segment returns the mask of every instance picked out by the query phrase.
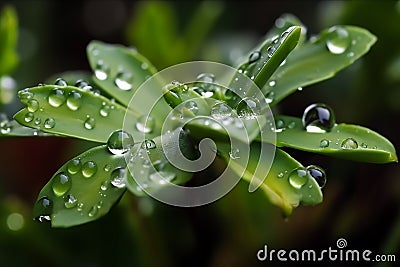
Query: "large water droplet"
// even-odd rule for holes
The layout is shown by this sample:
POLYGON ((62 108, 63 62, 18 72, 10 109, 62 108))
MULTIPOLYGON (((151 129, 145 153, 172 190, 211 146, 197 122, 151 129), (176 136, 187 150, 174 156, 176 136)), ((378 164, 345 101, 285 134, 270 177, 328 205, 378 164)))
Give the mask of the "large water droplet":
POLYGON ((74 111, 78 110, 81 104, 81 100, 82 96, 81 93, 75 91, 71 91, 68 96, 67 100, 67 104, 68 108, 74 111))
POLYGON ((51 129, 55 127, 56 124, 55 119, 50 117, 51 118, 47 118, 44 123, 44 127, 47 129, 51 129))
POLYGON ((26 106, 27 104, 27 108, 29 112, 36 112, 39 108, 39 103, 38 101, 34 99, 30 99, 29 101, 28 99, 26 106))
POLYGON ((139 131, 143 133, 150 133, 153 131, 154 125, 154 119, 150 116, 143 115, 141 116, 140 116, 135 124, 135 128, 139 131))
POLYGON ((114 187, 120 188, 124 188, 126 184, 126 180, 125 177, 126 173, 126 169, 124 168, 117 168, 112 172, 110 177, 111 183, 114 187))
POLYGON ((58 86, 62 86, 64 87, 68 85, 66 81, 62 78, 57 78, 54 84, 58 86))
POLYGON ((260 59, 261 55, 261 53, 259 51, 255 51, 251 53, 248 60, 248 63, 251 64, 255 62, 260 59))
POLYGON ((93 129, 95 127, 96 123, 95 119, 89 116, 88 116, 86 120, 84 122, 84 128, 88 129, 89 130, 93 129))
POLYGON ((52 186, 53 191, 56 196, 62 196, 70 190, 72 183, 69 177, 63 172, 60 172, 62 173, 58 173, 53 179, 52 186))
POLYGON ((89 162, 84 163, 82 167, 82 175, 87 178, 89 178, 93 176, 97 171, 97 167, 98 168, 96 163, 92 161, 87 161, 89 162))
POLYGON ((107 141, 107 147, 110 152, 115 155, 121 155, 127 152, 132 148, 134 144, 134 140, 131 134, 125 131, 121 130, 117 130, 110 134, 110 135, 107 141))
POLYGON ((143 141, 141 145, 141 149, 142 148, 147 150, 156 148, 156 145, 154 141, 152 140, 147 139, 143 141))
POLYGON ((341 144, 341 148, 344 149, 356 149, 358 148, 358 144, 356 140, 352 138, 347 138, 343 140, 341 144))
POLYGON ((81 167, 81 161, 78 159, 74 159, 70 160, 67 166, 67 169, 70 174, 74 174, 78 173, 81 169, 82 165, 81 167))
POLYGON ((296 189, 300 189, 306 184, 308 180, 307 171, 305 168, 300 167, 298 168, 293 170, 289 175, 289 184, 296 189))
POLYGON ((260 104, 258 100, 254 98, 250 97, 246 97, 241 100, 238 104, 236 108, 238 116, 241 118, 246 119, 253 119, 260 115, 260 104))
POLYGON ((109 68, 106 64, 105 65, 103 60, 98 60, 96 64, 95 71, 95 75, 98 80, 106 80, 108 78, 109 72, 109 68))
POLYGON ((50 93, 48 97, 48 101, 51 106, 55 107, 59 107, 64 104, 64 103, 66 100, 66 98, 64 90, 58 88, 54 88, 50 93))
POLYGON ((231 108, 224 103, 216 103, 211 109, 210 113, 213 118, 217 120, 225 120, 232 117, 232 112, 231 108))
POLYGON ((73 195, 69 194, 65 197, 65 199, 64 206, 68 209, 76 207, 78 203, 76 198, 73 195))
POLYGON ((323 148, 327 148, 329 145, 329 140, 326 139, 322 139, 320 142, 320 147, 323 148))
POLYGON ((326 182, 326 176, 325 171, 321 168, 317 166, 313 165, 311 165, 307 167, 307 171, 310 175, 318 184, 320 188, 323 188, 325 186, 326 182))
POLYGON ((114 82, 117 87, 122 90, 127 91, 132 89, 132 74, 125 72, 119 72, 116 76, 114 82))
POLYGON ((329 29, 328 32, 327 40, 326 45, 329 51, 334 54, 340 54, 344 53, 349 46, 350 44, 350 37, 348 32, 345 28, 338 26, 334 26, 329 29))
POLYGON ((29 112, 25 114, 24 119, 25 122, 32 122, 34 118, 34 114, 31 112, 29 112))
POLYGON ((332 109, 328 106, 324 104, 316 103, 318 104, 312 104, 307 107, 304 112, 302 117, 302 121, 303 125, 308 132, 317 133, 323 133, 331 130, 331 129, 335 124, 335 117, 332 109))
POLYGON ((53 208, 53 203, 48 197, 44 196, 37 201, 36 205, 38 205, 40 209, 40 215, 35 218, 36 221, 42 222, 51 221, 51 219, 50 215, 52 214, 53 208))

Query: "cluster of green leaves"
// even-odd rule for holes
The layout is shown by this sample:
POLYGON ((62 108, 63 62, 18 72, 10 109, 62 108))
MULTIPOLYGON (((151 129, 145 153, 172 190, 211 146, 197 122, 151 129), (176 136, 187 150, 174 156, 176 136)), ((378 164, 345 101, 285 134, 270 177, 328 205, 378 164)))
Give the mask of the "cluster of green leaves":
MULTIPOLYGON (((172 183, 183 184, 192 178, 193 173, 181 171, 166 161, 165 152, 161 150, 162 137, 161 126, 167 114, 181 102, 195 99, 199 105, 199 113, 191 113, 190 108, 184 111, 192 117, 199 115, 207 118, 213 105, 218 101, 237 109, 237 104, 226 91, 220 92, 205 88, 202 93, 193 89, 196 87, 173 84, 166 88, 162 82, 142 95, 143 101, 129 103, 138 88, 157 71, 149 61, 132 48, 93 41, 88 45, 87 53, 93 75, 82 74, 79 78, 88 82, 77 81, 77 74, 66 74, 54 84, 47 84, 21 90, 18 95, 26 107, 18 112, 10 123, 10 130, 2 132, 3 136, 55 135, 73 137, 97 142, 102 144, 70 160, 55 173, 39 194, 34 213, 38 221, 51 220, 53 227, 67 227, 92 221, 106 214, 127 190, 135 195, 142 196, 143 192, 135 180, 143 176, 145 160, 139 156, 132 157, 131 161, 125 159, 127 155, 109 152, 110 136, 122 129, 136 129, 139 122, 142 131, 132 130, 126 138, 136 141, 129 149, 139 155, 145 150, 155 170, 171 178, 172 183), (157 103, 151 114, 150 126, 143 118, 147 103, 157 103), (133 173, 126 171, 127 162, 132 165, 133 173), (123 127, 124 115, 131 124, 123 127)), ((276 25, 238 67, 238 72, 248 76, 263 92, 266 102, 273 106, 298 89, 329 78, 352 63, 367 52, 376 40, 375 36, 363 29, 351 26, 337 26, 323 31, 317 36, 307 40, 304 27, 294 16, 286 15, 281 17, 276 25)), ((255 177, 258 181, 263 181, 260 188, 273 203, 281 207, 286 214, 290 214, 293 208, 301 204, 319 204, 323 199, 319 181, 300 163, 279 147, 288 147, 348 159, 370 162, 383 163, 397 161, 394 147, 388 140, 371 130, 358 126, 339 123, 322 132, 308 132, 300 118, 276 115, 274 130, 277 136, 276 150, 271 169, 265 177, 255 177), (302 184, 293 186, 289 179, 291 174, 304 170, 306 179, 302 184), (351 143, 343 145, 345 139, 351 143)), ((232 157, 226 133, 201 120, 196 120, 186 126, 188 131, 180 132, 178 128, 164 135, 180 134, 180 147, 186 156, 196 158, 196 145, 204 136, 217 139, 217 155, 227 162, 231 161, 232 157)), ((255 168, 260 158, 260 144, 259 129, 251 128, 250 160, 245 166, 234 162, 230 166, 233 171, 249 182, 257 175, 255 168)), ((149 183, 150 190, 157 190, 170 185, 149 183)), ((251 118, 245 122, 251 124, 251 118)))

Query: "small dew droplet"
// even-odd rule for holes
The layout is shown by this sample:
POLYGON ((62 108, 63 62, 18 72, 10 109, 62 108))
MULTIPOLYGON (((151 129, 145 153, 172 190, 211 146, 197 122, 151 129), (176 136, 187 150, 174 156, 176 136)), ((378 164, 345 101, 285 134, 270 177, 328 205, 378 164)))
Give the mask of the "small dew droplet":
POLYGON ((104 64, 103 60, 98 60, 96 64, 95 71, 95 75, 97 79, 102 81, 107 79, 109 74, 109 67, 105 64, 104 64))
POLYGON ((257 116, 261 114, 260 109, 261 109, 259 101, 257 99, 250 97, 246 97, 241 100, 238 104, 236 108, 238 116, 241 118, 246 119, 253 119, 257 117, 257 116))
POLYGON ((55 119, 50 117, 51 118, 47 118, 44 123, 44 127, 47 129, 51 129, 55 127, 56 124, 55 119))
POLYGON ((140 116, 135 124, 135 128, 140 132, 145 133, 150 133, 153 131, 154 125, 154 119, 150 116, 143 115, 141 116, 140 116))
POLYGON ((82 175, 87 178, 89 178, 93 176, 97 171, 97 165, 96 163, 92 161, 87 161, 89 162, 84 163, 82 167, 82 175))
POLYGON ((88 116, 84 122, 84 128, 89 129, 87 130, 91 130, 95 127, 96 123, 95 119, 89 116, 88 116))
POLYGON ((88 213, 89 218, 90 217, 92 217, 96 216, 96 215, 98 211, 98 207, 96 205, 92 207, 88 213))
POLYGON ((248 63, 251 64, 259 60, 261 56, 261 53, 259 51, 255 51, 251 53, 248 60, 248 63))
POLYGON ((112 172, 110 177, 111 183, 114 187, 120 188, 124 188, 126 185, 125 174, 126 176, 126 169, 124 168, 117 168, 112 172))
POLYGON ((52 186, 53 191, 56 196, 62 196, 70 190, 72 183, 70 178, 63 172, 60 172, 62 173, 58 173, 53 179, 52 186))
POLYGON ((62 78, 57 78, 54 84, 58 86, 62 86, 64 87, 68 85, 66 81, 62 78))
POLYGON ((210 112, 211 116, 212 117, 217 120, 224 120, 231 117, 232 116, 232 112, 231 108, 224 103, 217 103, 212 107, 210 112))
POLYGON ((329 145, 329 140, 326 139, 322 139, 320 142, 320 147, 323 148, 327 148, 329 145))
POLYGON ((141 145, 141 149, 142 148, 147 150, 156 148, 156 145, 154 141, 152 140, 147 139, 143 141, 141 145))
POLYGON ((34 114, 31 112, 29 112, 25 114, 24 119, 25 122, 32 122, 34 118, 34 114))
POLYGON ((356 140, 352 138, 347 138, 343 140, 341 144, 341 148, 344 149, 356 149, 358 148, 358 144, 356 140))

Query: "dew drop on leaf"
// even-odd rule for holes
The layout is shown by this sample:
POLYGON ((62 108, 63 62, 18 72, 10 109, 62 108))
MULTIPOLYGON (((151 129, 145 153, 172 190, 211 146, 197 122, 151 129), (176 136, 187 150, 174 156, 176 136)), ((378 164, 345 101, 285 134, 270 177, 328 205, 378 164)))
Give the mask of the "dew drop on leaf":
POLYGON ((57 78, 54 84, 58 86, 62 86, 64 87, 68 85, 66 81, 62 78, 57 78))
POLYGON ((265 100, 267 104, 269 104, 273 102, 274 100, 275 95, 274 91, 272 91, 268 92, 265 96, 265 100))
POLYGON ((117 130, 110 134, 110 135, 107 141, 107 147, 110 152, 115 155, 121 155, 127 152, 132 148, 134 144, 134 140, 131 134, 125 131, 121 130, 117 130))
POLYGON ((132 89, 132 74, 125 72, 119 72, 116 76, 114 82, 114 83, 118 88, 122 90, 127 91, 132 89))
POLYGON ((358 148, 358 144, 356 140, 352 138, 347 138, 343 140, 341 144, 341 148, 344 149, 356 149, 358 148))
POLYGON ((261 53, 259 51, 255 51, 251 53, 248 60, 248 63, 251 64, 259 60, 261 56, 261 53))
POLYGON ((102 80, 102 81, 107 79, 109 74, 109 67, 105 64, 103 60, 98 60, 96 64, 95 71, 95 75, 98 80, 102 80))
POLYGON ((362 143, 361 146, 363 148, 368 148, 368 145, 366 143, 362 143))
POLYGON ((51 106, 55 107, 59 107, 64 104, 64 103, 66 100, 66 98, 64 90, 58 88, 54 88, 50 93, 48 97, 48 102, 51 106))
POLYGON ((55 127, 56 123, 54 118, 50 117, 51 118, 47 118, 44 123, 44 128, 49 129, 51 129, 55 127))
POLYGON ((64 205, 65 207, 66 208, 68 209, 76 207, 78 203, 76 198, 73 195, 69 194, 65 197, 64 205))
POLYGON ((29 112, 36 112, 39 108, 39 103, 38 101, 34 99, 31 99, 27 101, 27 108, 29 112))
POLYGON ((335 124, 335 117, 332 109, 328 106, 320 103, 315 103, 317 104, 312 104, 307 107, 304 112, 302 118, 302 122, 307 132, 316 133, 324 133, 331 130, 331 129, 335 124))
POLYGON ((289 174, 289 178, 288 179, 291 186, 296 189, 300 189, 306 184, 308 180, 307 171, 305 168, 301 167, 295 169, 289 174))
POLYGON ((73 159, 69 161, 67 167, 67 171, 71 174, 75 174, 79 172, 80 170, 81 172, 81 161, 78 159, 73 159))
POLYGON ((89 210, 88 215, 89 217, 93 217, 96 216, 98 211, 98 207, 96 205, 94 206, 89 210))
POLYGON ((141 116, 140 116, 135 124, 135 128, 140 132, 145 133, 150 133, 153 131, 154 125, 154 119, 150 116, 143 115, 141 116))
POLYGON ((348 32, 345 28, 338 26, 333 26, 328 30, 328 34, 327 38, 326 45, 329 51, 333 54, 341 54, 345 52, 349 46, 350 44, 350 37, 348 32))
POLYGON ((27 112, 29 113, 26 113, 24 117, 24 121, 28 123, 33 121, 34 117, 34 114, 31 112, 27 112))
POLYGON ((225 120, 231 118, 232 114, 232 111, 230 107, 224 103, 216 103, 211 109, 210 114, 214 119, 222 121, 223 120, 225 120))
POLYGON ((40 215, 35 218, 36 221, 42 222, 51 221, 51 219, 50 215, 52 214, 53 208, 53 203, 47 196, 43 196, 38 200, 36 204, 40 210, 40 215))
POLYGON ((84 80, 80 79, 76 81, 75 86, 76 87, 77 87, 83 90, 88 91, 93 91, 92 85, 91 87, 88 82, 84 80))
POLYGON ((307 171, 312 178, 316 181, 320 188, 323 188, 325 185, 327 180, 325 172, 321 167, 313 165, 311 165, 307 167, 307 171))
POLYGON ((56 196, 62 196, 69 191, 72 185, 71 179, 63 172, 60 172, 62 173, 58 173, 53 179, 52 186, 53 191, 56 196))
POLYGON ((329 140, 326 139, 322 139, 320 142, 320 147, 323 148, 327 148, 329 145, 329 140))
POLYGON ((253 119, 260 115, 260 109, 261 109, 259 101, 257 99, 250 97, 246 97, 241 100, 238 104, 236 108, 238 116, 241 118, 246 119, 253 119))
POLYGON ((96 163, 92 161, 87 161, 89 162, 84 163, 82 167, 82 175, 87 178, 89 178, 93 176, 97 171, 97 167, 98 168, 96 163))
POLYGON ((78 110, 81 104, 81 100, 82 96, 81 93, 75 91, 71 91, 68 96, 67 101, 67 106, 70 110, 74 111, 78 110))
POLYGON ((126 169, 124 168, 117 168, 112 172, 110 177, 111 183, 114 187, 120 188, 124 188, 126 185, 125 174, 126 176, 126 169))
POLYGON ((154 141, 152 140, 147 139, 143 141, 141 145, 141 149, 142 148, 147 150, 156 148, 156 145, 154 141))
POLYGON ((96 123, 95 119, 89 116, 88 116, 84 122, 84 128, 90 130, 91 130, 95 127, 96 123))
POLYGON ((41 118, 35 118, 34 121, 35 126, 36 125, 40 125, 41 121, 41 118))

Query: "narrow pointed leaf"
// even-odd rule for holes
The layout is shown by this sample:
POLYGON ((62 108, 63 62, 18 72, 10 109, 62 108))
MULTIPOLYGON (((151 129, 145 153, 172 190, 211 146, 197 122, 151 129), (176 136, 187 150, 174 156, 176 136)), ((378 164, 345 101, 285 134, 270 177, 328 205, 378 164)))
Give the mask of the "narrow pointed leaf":
POLYGON ((0 76, 8 74, 14 70, 18 63, 18 56, 16 52, 17 41, 18 31, 18 22, 17 15, 15 9, 10 6, 5 6, 2 10, 0 14, 0 72, 0 76))
MULTIPOLYGON (((321 203, 323 198, 321 190, 316 182, 308 173, 306 182, 300 188, 296 188, 291 185, 289 181, 289 177, 292 171, 300 168, 305 169, 302 165, 288 154, 280 149, 276 149, 272 164, 271 169, 263 169, 265 165, 260 162, 260 158, 261 144, 258 142, 252 142, 250 149, 250 157, 246 166, 239 165, 236 161, 231 161, 231 168, 239 175, 243 173, 242 178, 250 183, 254 179, 264 180, 263 182, 258 190, 262 190, 272 203, 282 208, 283 212, 287 215, 291 214, 294 207, 296 207, 300 204, 313 205, 321 203), (259 174, 263 174, 263 177, 254 177, 255 171, 258 168, 262 168, 256 171, 259 174)), ((224 159, 227 161, 229 160, 229 149, 224 143, 224 145, 220 144, 217 144, 218 150, 224 159)))
POLYGON ((304 87, 327 79, 332 77, 339 71, 343 69, 365 54, 376 41, 376 37, 367 30, 353 26, 336 26, 322 31, 319 36, 296 48, 288 57, 285 64, 279 67, 269 80, 275 82, 265 85, 262 89, 265 95, 273 95, 270 105, 274 105, 287 96, 295 92, 300 87, 304 87))
MULTIPOLYGON (((137 116, 131 112, 127 112, 125 108, 118 104, 113 102, 106 98, 73 86, 66 86, 46 85, 23 90, 18 93, 21 100, 27 107, 23 109, 14 115, 15 120, 19 123, 25 126, 38 129, 44 132, 79 138, 87 140, 105 143, 112 132, 118 129, 122 129, 125 113, 133 118, 132 124, 137 116)), ((134 136, 135 138, 135 132, 132 130, 134 136)))
POLYGON ((117 156, 110 153, 105 146, 99 146, 89 150, 74 158, 61 167, 44 187, 39 194, 38 199, 34 207, 34 217, 38 220, 42 221, 50 219, 52 227, 69 227, 89 222, 98 219, 108 213, 111 208, 120 198, 126 189, 116 187, 111 184, 111 179, 113 171, 117 171, 126 166, 125 160, 123 156, 117 156))
POLYGON ((397 162, 398 161, 395 149, 392 143, 384 137, 377 133, 365 127, 343 123, 337 124, 328 132, 320 133, 307 132, 303 127, 301 119, 295 117, 285 116, 276 116, 276 121, 281 120, 283 125, 277 134, 277 146, 282 146, 331 156, 340 158, 366 162, 377 163, 397 162))

